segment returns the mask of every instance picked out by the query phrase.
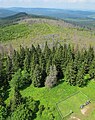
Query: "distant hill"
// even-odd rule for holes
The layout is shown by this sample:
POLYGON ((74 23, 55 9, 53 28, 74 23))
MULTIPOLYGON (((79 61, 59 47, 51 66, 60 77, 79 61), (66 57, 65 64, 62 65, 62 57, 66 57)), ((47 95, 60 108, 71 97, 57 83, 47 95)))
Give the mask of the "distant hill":
POLYGON ((2 18, 10 16, 16 14, 18 12, 6 9, 0 8, 0 18, 2 18))
POLYGON ((5 25, 6 23, 11 24, 9 23, 13 23, 13 21, 18 21, 16 20, 24 19, 28 18, 32 16, 34 18, 47 18, 60 19, 65 20, 65 21, 73 24, 77 26, 77 25, 83 27, 85 27, 91 29, 95 29, 95 12, 93 11, 89 11, 69 10, 60 9, 46 8, 26 8, 16 7, 12 7, 12 8, 0 9, 0 13, 2 13, 2 15, 0 17, 2 18, 6 17, 7 18, 3 19, 5 21, 0 20, 0 26, 4 25, 3 24, 5 25), (6 11, 5 13, 3 12, 6 11), (12 17, 8 17, 9 16, 10 16, 12 17), (12 13, 12 16, 11 15, 12 13))
POLYGON ((6 26, 7 25, 16 24, 16 22, 24 19, 30 18, 31 16, 24 12, 20 12, 22 13, 18 13, 14 15, 3 18, 0 19, 0 26, 6 26))
POLYGON ((54 19, 46 16, 43 16, 31 14, 31 15, 24 12, 19 12, 21 13, 14 14, 14 15, 3 18, 0 19, 0 26, 3 27, 8 25, 17 24, 18 21, 19 23, 19 21, 31 18, 43 18, 54 19))
POLYGON ((29 15, 28 14, 24 12, 21 12, 14 15, 10 16, 9 16, 5 18, 2 19, 15 20, 13 19, 17 20, 16 19, 24 18, 23 19, 31 16, 29 15))
POLYGON ((44 8, 27 8, 13 7, 14 8, 10 8, 7 10, 11 10, 15 12, 15 11, 20 12, 25 12, 29 14, 43 15, 53 17, 62 19, 69 18, 92 18, 93 15, 95 15, 95 12, 87 11, 78 11, 80 10, 76 11, 72 10, 56 9, 44 8))

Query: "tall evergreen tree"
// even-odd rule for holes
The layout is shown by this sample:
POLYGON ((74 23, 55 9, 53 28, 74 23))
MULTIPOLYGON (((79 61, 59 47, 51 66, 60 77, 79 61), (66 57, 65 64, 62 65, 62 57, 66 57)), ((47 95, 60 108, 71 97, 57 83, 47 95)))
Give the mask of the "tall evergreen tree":
POLYGON ((16 72, 20 67, 20 57, 18 52, 14 50, 13 56, 12 59, 13 68, 13 72, 16 72))
POLYGON ((14 94, 13 98, 10 102, 11 109, 12 113, 15 109, 16 111, 16 109, 22 102, 22 97, 18 89, 18 88, 15 87, 14 90, 14 94))
POLYGON ((85 71, 83 67, 79 69, 78 72, 76 80, 77 85, 80 87, 84 86, 88 83, 87 82, 84 78, 85 74, 85 71))
POLYGON ((74 85, 75 87, 76 83, 76 77, 77 73, 76 66, 74 66, 74 62, 72 60, 69 64, 68 62, 68 66, 66 68, 65 75, 64 73, 65 81, 71 85, 74 85))
POLYGON ((27 53, 24 60, 24 70, 28 71, 29 73, 30 71, 30 57, 27 53))
POLYGON ((20 45, 20 49, 19 56, 19 63, 20 69, 23 69, 25 56, 25 52, 24 48, 20 45))
POLYGON ((7 55, 6 66, 6 71, 7 79, 8 81, 12 79, 12 73, 13 75, 12 66, 13 66, 12 63, 12 59, 8 56, 7 55))
POLYGON ((46 62, 47 62, 51 54, 51 51, 49 47, 48 46, 48 45, 46 41, 45 46, 43 53, 45 57, 46 62))
POLYGON ((94 77, 95 79, 95 60, 93 60, 89 68, 89 74, 93 80, 94 77))
POLYGON ((42 72, 40 67, 38 63, 35 68, 33 73, 32 84, 36 87, 41 87, 41 83, 43 79, 42 76, 42 72))

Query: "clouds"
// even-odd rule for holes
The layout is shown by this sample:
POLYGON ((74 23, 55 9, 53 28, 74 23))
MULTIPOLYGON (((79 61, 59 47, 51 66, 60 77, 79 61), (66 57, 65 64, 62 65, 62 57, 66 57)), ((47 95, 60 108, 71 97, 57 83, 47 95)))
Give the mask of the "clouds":
MULTIPOLYGON (((77 3, 81 2, 79 3, 86 2, 95 2, 95 0, 43 0, 43 2, 53 2, 51 1, 55 2, 68 3, 76 3, 79 2, 77 3)), ((31 1, 32 1, 33 0, 31 0, 31 1)))
POLYGON ((0 7, 35 7, 46 8, 44 7, 53 8, 57 8, 72 9, 95 9, 95 0, 0 0, 0 7))
MULTIPOLYGON (((68 2, 72 3, 77 2, 86 2, 88 0, 60 0, 56 1, 58 0, 53 0, 54 2, 58 1, 56 2, 68 2)), ((52 0, 42 0, 45 2, 50 2, 52 0)))

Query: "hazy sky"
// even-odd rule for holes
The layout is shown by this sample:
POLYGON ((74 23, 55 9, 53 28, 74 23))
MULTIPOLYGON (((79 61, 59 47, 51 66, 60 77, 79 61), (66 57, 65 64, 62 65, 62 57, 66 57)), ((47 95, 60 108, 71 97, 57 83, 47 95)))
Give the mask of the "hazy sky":
POLYGON ((71 9, 77 9, 84 10, 82 9, 87 10, 95 10, 95 0, 0 0, 0 7, 30 7, 35 8, 33 7, 40 8, 56 8, 71 9))

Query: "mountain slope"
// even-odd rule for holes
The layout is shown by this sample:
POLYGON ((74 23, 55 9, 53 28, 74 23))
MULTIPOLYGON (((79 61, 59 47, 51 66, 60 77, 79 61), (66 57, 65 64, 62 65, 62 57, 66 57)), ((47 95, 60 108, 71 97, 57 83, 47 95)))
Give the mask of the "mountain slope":
POLYGON ((32 18, 42 18, 53 19, 55 19, 50 17, 38 15, 31 14, 31 15, 24 12, 19 12, 21 13, 14 14, 14 15, 3 18, 0 19, 0 27, 3 27, 9 25, 16 24, 21 21, 24 20, 32 18))
POLYGON ((62 44, 66 43, 67 44, 69 43, 76 46, 79 45, 80 48, 85 48, 89 47, 89 45, 95 46, 95 32, 91 30, 87 30, 83 28, 79 27, 76 27, 71 24, 65 22, 61 20, 56 20, 41 18, 28 18, 30 19, 26 19, 18 21, 17 24, 8 26, 1 28, 0 29, 0 40, 2 45, 7 47, 7 49, 10 45, 10 44, 16 49, 18 49, 20 45, 27 46, 27 47, 31 47, 31 44, 38 45, 36 44, 40 44, 42 48, 43 47, 45 42, 47 41, 49 45, 50 46, 52 47, 56 42, 60 42, 62 44))
POLYGON ((16 14, 18 12, 10 10, 6 9, 0 8, 0 18, 2 18, 16 14))

